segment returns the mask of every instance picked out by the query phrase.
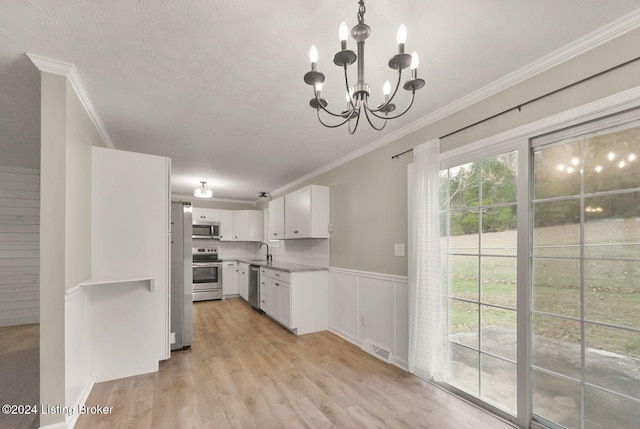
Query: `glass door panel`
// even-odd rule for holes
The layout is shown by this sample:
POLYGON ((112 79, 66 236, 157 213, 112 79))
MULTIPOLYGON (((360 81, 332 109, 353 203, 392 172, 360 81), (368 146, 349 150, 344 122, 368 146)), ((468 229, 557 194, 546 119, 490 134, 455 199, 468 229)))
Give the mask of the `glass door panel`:
POLYGON ((449 309, 450 385, 512 416, 516 416, 517 383, 517 152, 507 153, 451 168, 442 172, 440 194, 443 261, 447 261, 443 272, 444 282, 448 287, 449 309))
POLYGON ((636 428, 640 417, 640 247, 640 132, 640 122, 634 122, 538 147, 533 151, 532 250, 532 301, 531 305, 533 409, 534 419, 546 424, 570 428, 636 428))

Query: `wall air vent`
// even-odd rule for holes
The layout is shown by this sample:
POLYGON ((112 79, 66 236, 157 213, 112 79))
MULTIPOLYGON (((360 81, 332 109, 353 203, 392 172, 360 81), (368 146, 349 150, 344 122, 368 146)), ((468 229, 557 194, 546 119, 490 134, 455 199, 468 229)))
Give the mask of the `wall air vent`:
POLYGON ((361 349, 371 355, 389 364, 391 357, 391 351, 388 350, 374 343, 369 339, 364 339, 361 345, 361 349))

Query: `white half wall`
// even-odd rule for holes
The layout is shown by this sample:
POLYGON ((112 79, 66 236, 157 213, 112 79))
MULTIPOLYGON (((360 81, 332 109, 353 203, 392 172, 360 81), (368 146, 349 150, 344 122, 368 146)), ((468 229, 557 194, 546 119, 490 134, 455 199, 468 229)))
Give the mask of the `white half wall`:
MULTIPOLYGON (((86 290, 77 286, 66 290, 65 295, 65 405, 76 410, 80 404, 84 404, 94 384, 91 374, 90 324, 88 317, 88 300, 86 290)), ((77 414, 70 416, 66 416, 67 427, 72 428, 78 418, 77 414)))
POLYGON ((97 382, 157 371, 159 361, 169 358, 169 287, 170 197, 169 193, 170 159, 162 157, 94 147, 92 158, 92 279, 81 287, 90 289, 88 299, 91 336, 91 352, 92 375, 97 382))
POLYGON ((391 352, 391 363, 406 370, 408 366, 408 282, 406 277, 330 267, 329 307, 329 330, 338 335, 359 346, 366 340, 391 352))
POLYGON ((39 299, 39 266, 40 180, 39 171, 35 170, 0 166, 0 326, 7 326, 39 323, 40 306, 39 299))

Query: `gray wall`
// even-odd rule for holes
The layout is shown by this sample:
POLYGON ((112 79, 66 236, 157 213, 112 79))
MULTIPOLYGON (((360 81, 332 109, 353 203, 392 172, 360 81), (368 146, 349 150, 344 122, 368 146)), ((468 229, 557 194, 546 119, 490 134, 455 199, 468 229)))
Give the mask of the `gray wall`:
MULTIPOLYGON (((105 146, 103 142, 72 87, 65 76, 41 72, 41 199, 40 212, 41 222, 40 245, 40 398, 42 404, 65 406, 65 291, 91 276, 91 146, 105 146)), ((41 415, 41 426, 64 421, 64 415, 41 415)))
POLYGON ((0 297, 0 326, 39 323, 39 221, 40 187, 38 170, 0 166, 0 297))
MULTIPOLYGON (((411 153, 393 161, 390 156, 468 125, 634 58, 640 54, 640 30, 635 30, 595 48, 482 101, 431 124, 413 133, 297 186, 302 187, 310 183, 331 186, 331 221, 334 226, 330 247, 330 266, 358 270, 407 276, 407 257, 393 257, 393 244, 407 242, 407 190, 406 167, 412 160, 411 153)), ((640 61, 634 63, 526 106, 519 112, 515 110, 483 124, 441 140, 441 147, 443 152, 478 140, 640 85, 640 61)), ((428 85, 418 96, 428 96, 428 85)))

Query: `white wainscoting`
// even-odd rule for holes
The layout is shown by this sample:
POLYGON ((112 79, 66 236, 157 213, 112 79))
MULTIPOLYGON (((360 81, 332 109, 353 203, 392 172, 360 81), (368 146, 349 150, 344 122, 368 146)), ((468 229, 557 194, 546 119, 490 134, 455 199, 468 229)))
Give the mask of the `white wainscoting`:
MULTIPOLYGON (((94 384, 94 380, 91 374, 92 369, 91 360, 91 337, 89 315, 89 301, 86 289, 76 286, 66 291, 65 296, 65 405, 77 410, 79 405, 84 404, 94 384)), ((66 418, 67 427, 72 428, 78 418, 78 414, 66 418)))
POLYGON ((40 178, 38 170, 16 168, 0 166, 0 326, 39 323, 39 260, 40 178))
POLYGON ((408 277, 330 267, 329 312, 329 330, 360 347, 365 339, 391 352, 391 363, 407 371, 408 365, 408 277))

